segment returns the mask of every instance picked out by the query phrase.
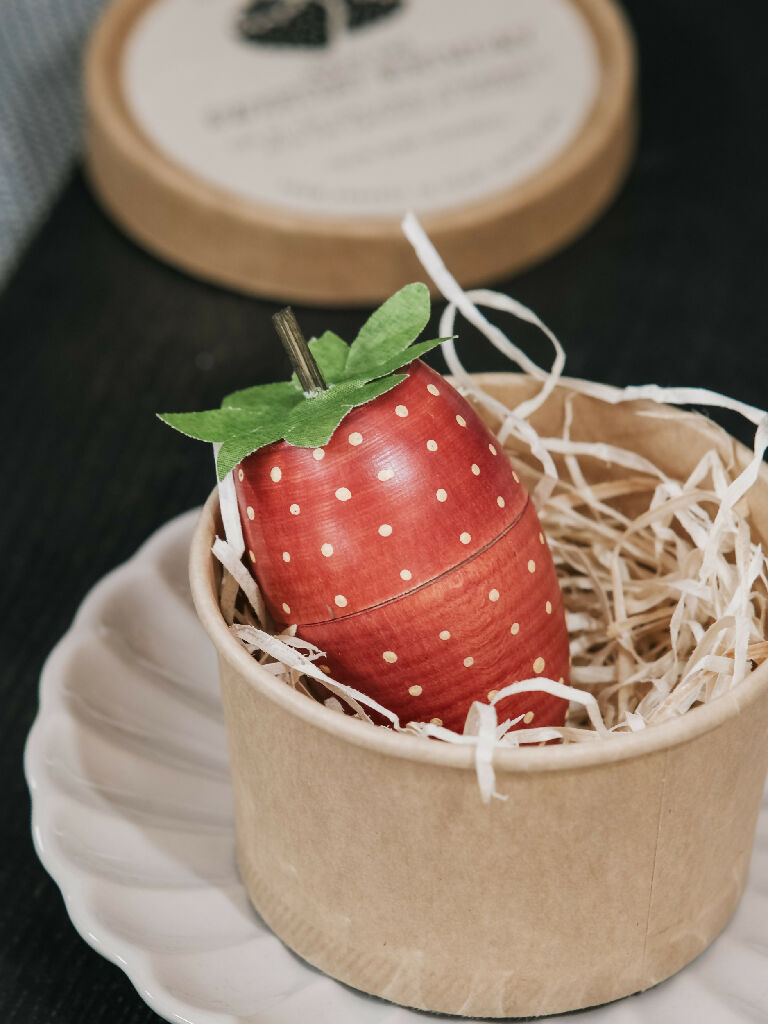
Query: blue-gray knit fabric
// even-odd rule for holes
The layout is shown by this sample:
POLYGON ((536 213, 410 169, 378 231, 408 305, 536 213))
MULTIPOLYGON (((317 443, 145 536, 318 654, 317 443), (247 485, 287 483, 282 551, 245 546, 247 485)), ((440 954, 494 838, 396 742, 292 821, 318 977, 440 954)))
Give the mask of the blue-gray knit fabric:
POLYGON ((93 20, 106 0, 0 0, 0 283, 9 275, 31 233, 48 211, 81 145, 81 68, 83 47, 93 20))

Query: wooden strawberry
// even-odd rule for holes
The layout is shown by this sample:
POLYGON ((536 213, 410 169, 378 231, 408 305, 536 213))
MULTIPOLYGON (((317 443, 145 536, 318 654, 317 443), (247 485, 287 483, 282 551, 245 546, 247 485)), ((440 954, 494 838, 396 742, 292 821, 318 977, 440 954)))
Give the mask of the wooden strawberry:
MULTIPOLYGON (((306 345, 290 315, 283 314, 277 325, 302 379, 244 389, 226 397, 218 411, 162 415, 164 421, 192 437, 221 443, 217 468, 221 479, 232 470, 250 566, 276 623, 297 625, 297 633, 326 652, 323 663, 332 677, 360 689, 406 720, 431 721, 461 732, 472 700, 485 701, 507 683, 540 675, 568 682, 569 645, 554 566, 533 505, 513 467, 473 408, 440 376, 417 358, 444 339, 412 344, 429 321, 429 295, 423 284, 404 287, 371 316, 350 347, 330 331, 306 345)), ((544 693, 525 693, 500 702, 500 717, 523 716, 527 727, 563 724, 567 702, 544 693)))

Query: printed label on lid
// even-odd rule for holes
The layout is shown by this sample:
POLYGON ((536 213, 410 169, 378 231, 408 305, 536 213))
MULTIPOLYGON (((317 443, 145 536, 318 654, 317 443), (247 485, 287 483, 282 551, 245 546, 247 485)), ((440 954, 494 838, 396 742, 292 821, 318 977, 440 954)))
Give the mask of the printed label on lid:
POLYGON ((231 0, 156 0, 140 18, 125 48, 122 75, 126 103, 141 130, 164 155, 210 184, 257 203, 303 213, 338 217, 399 216, 408 208, 421 213, 465 205, 520 184, 554 160, 576 138, 595 102, 601 73, 594 40, 582 15, 569 0, 477 0, 447 5, 445 0, 403 0, 398 10, 353 30, 341 29, 326 46, 305 46, 244 39, 235 28, 244 3, 231 0))

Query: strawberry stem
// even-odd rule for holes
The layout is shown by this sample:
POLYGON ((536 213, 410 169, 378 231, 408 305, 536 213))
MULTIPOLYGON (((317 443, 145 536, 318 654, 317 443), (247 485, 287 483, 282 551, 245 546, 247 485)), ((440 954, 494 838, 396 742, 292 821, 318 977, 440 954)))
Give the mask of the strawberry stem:
POLYGON ((305 395, 310 397, 328 388, 293 312, 291 307, 285 307, 273 315, 273 324, 292 364, 305 395))

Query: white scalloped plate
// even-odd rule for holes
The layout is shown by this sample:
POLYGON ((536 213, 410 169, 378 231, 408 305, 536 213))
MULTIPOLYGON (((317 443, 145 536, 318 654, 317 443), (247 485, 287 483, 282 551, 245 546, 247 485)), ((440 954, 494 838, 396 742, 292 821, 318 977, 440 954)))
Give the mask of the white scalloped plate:
MULTIPOLYGON (((355 992, 320 973, 288 951, 252 910, 235 865, 231 790, 214 652, 195 616, 187 584, 187 554, 197 510, 171 521, 148 541, 132 559, 102 580, 84 601, 70 630, 49 656, 42 675, 40 709, 26 746, 25 768, 32 799, 34 840, 41 860, 62 891, 72 922, 86 941, 126 972, 143 999, 167 1020, 195 1024, 403 1024, 452 1018, 425 1016, 355 992)), ((730 1024, 768 1020, 768 802, 763 801, 748 887, 739 910, 721 937, 688 968, 650 992, 580 1014, 579 1022, 605 1024, 694 1021, 698 1024, 730 1024)))

